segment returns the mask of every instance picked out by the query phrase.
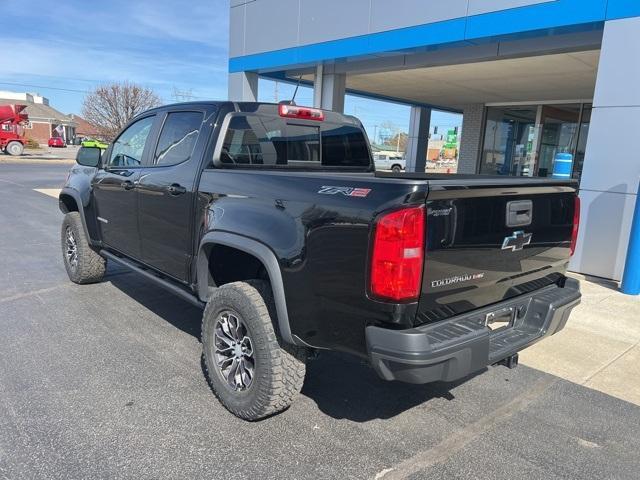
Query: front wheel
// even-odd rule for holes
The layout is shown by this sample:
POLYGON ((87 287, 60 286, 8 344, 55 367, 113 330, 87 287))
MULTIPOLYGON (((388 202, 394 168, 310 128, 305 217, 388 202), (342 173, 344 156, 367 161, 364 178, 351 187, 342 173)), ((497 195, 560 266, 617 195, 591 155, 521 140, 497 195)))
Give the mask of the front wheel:
POLYGON ((306 370, 304 353, 284 346, 278 339, 270 313, 274 311, 268 283, 260 281, 229 283, 213 290, 203 314, 202 333, 203 357, 207 376, 213 391, 223 405, 233 414, 243 419, 253 421, 287 409, 302 388, 306 370))
POLYGON ((64 215, 61 231, 61 242, 64 265, 70 280, 75 283, 82 284, 94 283, 102 280, 106 269, 106 260, 90 247, 84 231, 81 218, 79 212, 70 212, 64 215))
POLYGON ((6 148, 6 152, 11 155, 14 156, 18 156, 22 155, 24 148, 24 147, 21 142, 14 141, 10 141, 12 142, 9 142, 6 148))
POLYGON ((402 170, 401 166, 396 164, 397 165, 393 165, 391 169, 393 173, 400 173, 402 170))

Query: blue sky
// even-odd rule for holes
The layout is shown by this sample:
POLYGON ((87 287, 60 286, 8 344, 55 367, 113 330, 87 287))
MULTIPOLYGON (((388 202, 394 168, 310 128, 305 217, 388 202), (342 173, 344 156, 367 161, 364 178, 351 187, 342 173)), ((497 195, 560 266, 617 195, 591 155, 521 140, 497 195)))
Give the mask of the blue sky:
MULTIPOLYGON (((0 34, 3 50, 0 72, 0 90, 37 92, 49 98, 53 106, 64 113, 79 113, 85 93, 100 83, 126 80, 147 86, 155 90, 165 102, 174 102, 173 90, 192 93, 194 99, 225 99, 227 94, 228 28, 229 0, 193 0, 187 3, 163 0, 111 0, 103 2, 90 2, 75 0, 54 3, 37 0, 2 0, 2 28, 0 34)), ((344 110, 361 118, 371 136, 387 120, 406 132, 410 107, 348 96, 344 110)), ((458 125, 461 120, 459 115, 434 113, 431 124, 458 125)), ((260 100, 271 101, 275 99, 275 82, 260 81, 260 100)), ((311 104, 311 89, 301 88, 298 94, 298 104, 311 104)), ((280 83, 278 87, 279 98, 290 94, 294 87, 280 83)))

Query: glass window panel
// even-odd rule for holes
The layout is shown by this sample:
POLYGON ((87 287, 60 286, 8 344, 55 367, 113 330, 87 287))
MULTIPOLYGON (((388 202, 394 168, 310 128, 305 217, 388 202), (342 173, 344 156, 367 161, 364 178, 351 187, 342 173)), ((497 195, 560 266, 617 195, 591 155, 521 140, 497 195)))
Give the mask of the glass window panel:
POLYGON ((204 115, 200 112, 171 112, 167 116, 162 129, 154 157, 154 164, 171 165, 180 163, 189 159, 193 153, 204 115))
POLYGON ((220 161, 227 164, 246 165, 279 165, 306 166, 304 165, 343 167, 369 167, 371 160, 364 131, 356 126, 334 124, 326 122, 319 122, 315 124, 306 124, 286 121, 280 117, 256 114, 236 114, 231 118, 223 143, 220 161))
POLYGON ((155 116, 150 116, 137 121, 128 127, 117 139, 114 143, 108 165, 118 167, 132 167, 141 165, 144 148, 153 124, 155 116))
POLYGON ((573 163, 579 128, 578 124, 580 111, 580 105, 545 105, 542 109, 542 130, 537 169, 537 175, 543 177, 551 177, 555 174, 559 179, 566 175, 570 176, 571 168, 569 164, 573 163), (566 174, 564 167, 568 167, 566 174))
POLYGON ((533 166, 535 158, 536 130, 536 122, 537 106, 518 106, 514 107, 487 107, 484 143, 481 159, 480 174, 528 176, 533 175, 533 166))
POLYGON ((572 177, 579 180, 581 177, 585 155, 587 141, 592 109, 592 104, 585 104, 583 108, 582 117, 580 123, 580 130, 578 134, 578 139, 576 148, 575 161, 573 167, 572 177))
POLYGON ((328 166, 361 167, 368 167, 371 161, 366 139, 363 131, 359 128, 353 126, 343 125, 333 125, 329 124, 323 126, 321 134, 322 138, 322 164, 328 166))

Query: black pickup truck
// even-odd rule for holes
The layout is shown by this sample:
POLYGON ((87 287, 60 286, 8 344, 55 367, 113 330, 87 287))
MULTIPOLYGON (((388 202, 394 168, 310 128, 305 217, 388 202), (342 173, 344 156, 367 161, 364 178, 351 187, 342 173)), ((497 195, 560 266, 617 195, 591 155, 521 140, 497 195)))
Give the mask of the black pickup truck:
POLYGON ((203 310, 202 331, 203 358, 211 388, 226 407, 240 418, 255 420, 285 409, 302 387, 309 352, 325 349, 347 352, 367 359, 382 379, 418 383, 456 380, 496 363, 516 364, 518 351, 564 328, 571 309, 580 302, 579 282, 564 275, 575 245, 580 215, 575 182, 544 179, 376 172, 362 125, 356 118, 328 111, 283 104, 202 102, 171 105, 150 110, 132 120, 106 151, 82 147, 58 200, 64 216, 61 233, 63 260, 71 281, 83 284, 102 280, 107 260, 124 265, 203 310))

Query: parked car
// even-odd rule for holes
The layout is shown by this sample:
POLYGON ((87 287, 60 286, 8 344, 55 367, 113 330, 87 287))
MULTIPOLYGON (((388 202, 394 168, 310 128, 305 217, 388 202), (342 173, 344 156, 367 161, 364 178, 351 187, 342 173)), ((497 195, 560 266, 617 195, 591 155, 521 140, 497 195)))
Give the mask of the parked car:
POLYGON ((395 152, 377 152, 373 154, 374 161, 376 170, 389 170, 397 173, 405 170, 406 166, 406 162, 402 155, 395 152))
POLYGON ((50 137, 48 141, 48 146, 51 147, 58 148, 62 148, 66 147, 66 145, 63 138, 61 137, 50 137))
POLYGON ((579 201, 574 180, 415 173, 376 172, 362 125, 355 117, 306 107, 257 103, 206 102, 162 106, 135 117, 105 151, 82 146, 58 199, 64 216, 61 232, 62 257, 70 280, 81 285, 102 280, 107 260, 124 266, 203 310, 202 329, 203 362, 213 391, 227 409, 245 420, 256 420, 287 408, 302 387, 310 352, 327 349, 346 352, 367 360, 382 379, 416 383, 459 380, 492 364, 517 365, 517 352, 563 329, 570 313, 580 300, 579 282, 565 274, 575 248, 579 218, 579 201))
POLYGON ((100 149, 104 150, 108 147, 108 143, 103 142, 95 139, 86 139, 81 142, 81 146, 88 147, 96 147, 100 149))

